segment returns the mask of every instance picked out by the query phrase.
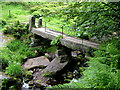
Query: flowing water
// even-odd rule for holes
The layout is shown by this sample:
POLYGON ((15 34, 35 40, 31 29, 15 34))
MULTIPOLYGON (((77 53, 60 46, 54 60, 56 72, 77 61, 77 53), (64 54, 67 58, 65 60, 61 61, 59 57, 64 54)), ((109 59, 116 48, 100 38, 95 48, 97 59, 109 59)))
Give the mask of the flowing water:
POLYGON ((13 37, 6 35, 3 34, 1 30, 0 32, 0 48, 5 46, 7 42, 8 42, 13 39, 13 37))
MULTIPOLYGON (((2 32, 1 30, 0 33, 0 48, 4 47, 6 44, 8 42, 13 39, 13 37, 7 36, 5 36, 2 32)), ((0 72, 0 81, 1 80, 4 78, 8 78, 0 72)), ((1 63, 0 65, 0 70, 1 72, 1 63)))

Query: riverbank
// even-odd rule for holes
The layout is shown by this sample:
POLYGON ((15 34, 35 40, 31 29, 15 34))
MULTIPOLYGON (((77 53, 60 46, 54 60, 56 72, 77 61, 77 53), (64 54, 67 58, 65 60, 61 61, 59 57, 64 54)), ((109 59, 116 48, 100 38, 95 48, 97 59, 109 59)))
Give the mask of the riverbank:
POLYGON ((4 35, 0 29, 0 48, 3 47, 9 42, 14 39, 12 36, 8 35, 4 35))

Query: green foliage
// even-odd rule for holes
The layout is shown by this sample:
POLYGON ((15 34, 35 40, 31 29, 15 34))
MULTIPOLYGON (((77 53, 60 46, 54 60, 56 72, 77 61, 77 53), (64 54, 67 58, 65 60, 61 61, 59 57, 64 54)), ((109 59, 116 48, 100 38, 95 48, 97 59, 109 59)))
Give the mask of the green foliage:
POLYGON ((10 85, 9 90, 16 90, 15 86, 13 86, 15 85, 11 86, 10 85))
POLYGON ((44 77, 51 77, 52 75, 52 73, 48 72, 45 73, 41 75, 44 77))
POLYGON ((7 25, 6 20, 0 19, 0 23, 2 26, 2 27, 6 25, 6 23, 7 25))
POLYGON ((6 67, 9 63, 11 52, 7 49, 0 49, 0 63, 2 63, 2 68, 6 67))
POLYGON ((10 63, 8 67, 6 69, 5 73, 11 76, 15 76, 15 77, 23 75, 22 74, 22 68, 20 64, 18 63, 10 63))
MULTIPOLYGON (((22 64, 24 59, 28 57, 35 57, 36 56, 35 51, 36 49, 30 47, 22 42, 23 41, 18 40, 14 40, 12 41, 9 43, 8 43, 7 47, 0 49, 0 53, 1 51, 0 56, 0 62, 2 63, 2 67, 3 71, 6 67, 10 67, 4 71, 7 71, 8 72, 11 67, 11 66, 9 65, 14 64, 16 65, 17 63, 22 64)), ((8 74, 12 73, 12 74, 16 74, 16 73, 13 72, 13 73, 12 72, 11 70, 8 74)))
POLYGON ((39 18, 41 16, 39 11, 35 11, 31 14, 37 18, 39 18))
POLYGON ((37 6, 33 6, 35 7, 30 8, 30 12, 32 12, 36 11, 41 7, 37 6))
POLYGON ((57 47, 56 46, 52 46, 45 51, 47 52, 53 52, 54 53, 57 49, 57 47))
MULTIPOLYGON (((94 53, 94 57, 89 57, 90 61, 87 62, 89 66, 89 68, 88 66, 84 72, 83 70, 83 74, 82 78, 81 78, 76 82, 72 81, 72 83, 66 84, 55 86, 55 88, 60 88, 58 87, 63 88, 67 87, 78 88, 120 88, 119 83, 119 68, 120 70, 118 63, 119 58, 120 60, 120 53, 119 49, 120 49, 119 45, 120 41, 116 40, 113 40, 109 42, 100 46, 99 50, 95 51, 94 53)), ((54 86, 53 87, 54 89, 54 86)))
MULTIPOLYGON (((59 4, 61 3, 53 3, 47 2, 49 3, 40 4, 42 5, 37 5, 33 6, 30 10, 30 12, 35 13, 38 15, 41 14, 45 17, 48 16, 48 17, 54 15, 54 14, 58 14, 59 11, 62 7, 63 6, 65 5, 63 3, 59 4), (62 5, 62 6, 61 7, 61 5, 62 5), (37 13, 38 12, 40 13, 37 13)), ((33 13, 33 15, 34 15, 34 14, 33 13)))
POLYGON ((23 24, 19 24, 21 23, 18 21, 17 21, 13 24, 5 26, 5 28, 3 28, 3 33, 6 34, 10 34, 14 36, 14 37, 18 39, 23 35, 28 34, 28 25, 26 24, 27 25, 23 24))
POLYGON ((118 29, 120 25, 119 24, 119 19, 120 15, 119 17, 120 12, 119 11, 119 7, 120 3, 116 2, 77 2, 70 4, 68 7, 61 9, 61 16, 66 19, 66 21, 71 23, 72 25, 71 27, 75 29, 73 30, 79 34, 77 36, 81 37, 85 36, 82 34, 85 33, 90 37, 92 37, 96 36, 97 38, 102 40, 101 38, 104 36, 108 37, 108 36, 114 32, 118 32, 120 30, 118 29))
POLYGON ((4 48, 0 50, 1 54, 0 52, 0 61, 2 64, 2 69, 3 69, 9 65, 11 63, 23 63, 23 59, 27 57, 28 56, 23 53, 25 51, 22 51, 22 53, 19 53, 19 51, 17 52, 10 51, 8 48, 4 48))
POLYGON ((63 37, 60 35, 58 36, 54 39, 51 41, 50 45, 57 45, 61 42, 59 40, 63 37))
POLYGON ((6 85, 8 81, 7 79, 2 79, 2 83, 1 81, 2 85, 1 89, 2 88, 6 88, 8 86, 6 85))
POLYGON ((18 40, 15 40, 11 41, 11 42, 7 44, 7 48, 14 52, 18 53, 22 55, 25 55, 27 57, 31 57, 35 56, 34 51, 35 50, 29 47, 31 46, 27 46, 29 45, 23 43, 22 41, 18 40))

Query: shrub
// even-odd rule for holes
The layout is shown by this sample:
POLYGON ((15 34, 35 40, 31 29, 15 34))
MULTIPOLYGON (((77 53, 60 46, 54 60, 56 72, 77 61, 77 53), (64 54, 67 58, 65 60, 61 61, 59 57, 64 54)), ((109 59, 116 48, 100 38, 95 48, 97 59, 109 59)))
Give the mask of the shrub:
POLYGON ((22 74, 22 69, 20 64, 18 63, 10 63, 12 64, 8 64, 10 65, 6 68, 5 73, 11 76, 15 76, 15 77, 23 75, 22 74))
POLYGON ((37 18, 39 18, 41 16, 39 11, 35 11, 31 14, 37 18))
POLYGON ((11 53, 8 49, 4 48, 2 49, 0 49, 0 63, 2 63, 2 69, 6 69, 4 68, 7 67, 9 63, 10 59, 11 53))
POLYGON ((41 8, 39 6, 35 6, 29 9, 31 10, 29 11, 33 12, 38 10, 39 9, 41 8))
POLYGON ((28 25, 26 24, 27 25, 23 24, 20 24, 19 20, 18 22, 17 20, 14 24, 6 25, 4 29, 3 28, 3 33, 6 34, 12 34, 15 38, 19 39, 22 35, 28 34, 29 30, 28 32, 28 25))
POLYGON ((5 19, 4 21, 3 19, 1 20, 0 18, 0 24, 3 26, 7 24, 5 19))
POLYGON ((25 44, 20 40, 14 40, 10 42, 10 44, 9 42, 5 48, 0 49, 0 61, 2 64, 2 69, 4 69, 11 63, 18 63, 22 64, 24 59, 28 57, 33 57, 37 54, 34 52, 36 50, 34 48, 30 48, 29 46, 25 44))
POLYGON ((28 46, 30 45, 25 44, 20 40, 15 40, 11 41, 11 42, 7 44, 7 47, 12 51, 16 53, 19 53, 22 57, 22 54, 24 58, 25 56, 28 57, 34 57, 35 56, 34 49, 32 49, 28 46))
POLYGON ((11 52, 9 49, 5 48, 1 50, 0 49, 1 54, 0 52, 0 61, 2 64, 2 69, 5 69, 9 64, 14 62, 14 63, 18 62, 16 63, 22 63, 24 58, 27 57, 23 54, 22 54, 15 52, 11 52))

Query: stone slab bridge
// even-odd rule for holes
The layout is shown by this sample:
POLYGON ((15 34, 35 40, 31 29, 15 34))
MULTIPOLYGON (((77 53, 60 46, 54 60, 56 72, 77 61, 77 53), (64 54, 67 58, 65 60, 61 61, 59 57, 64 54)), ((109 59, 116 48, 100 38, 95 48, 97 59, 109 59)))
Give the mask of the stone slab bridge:
POLYGON ((31 17, 30 21, 30 25, 29 28, 30 26, 29 31, 30 29, 32 33, 35 34, 36 34, 42 37, 47 39, 52 40, 58 36, 58 35, 62 35, 63 37, 60 39, 61 45, 65 46, 73 50, 78 50, 82 51, 89 52, 91 48, 96 49, 98 48, 99 44, 97 43, 82 39, 81 39, 74 37, 69 36, 64 34, 63 33, 52 30, 45 28, 41 27, 42 23, 42 21, 40 18, 38 21, 38 27, 37 28, 33 28, 35 24, 35 22, 34 17, 31 17))

